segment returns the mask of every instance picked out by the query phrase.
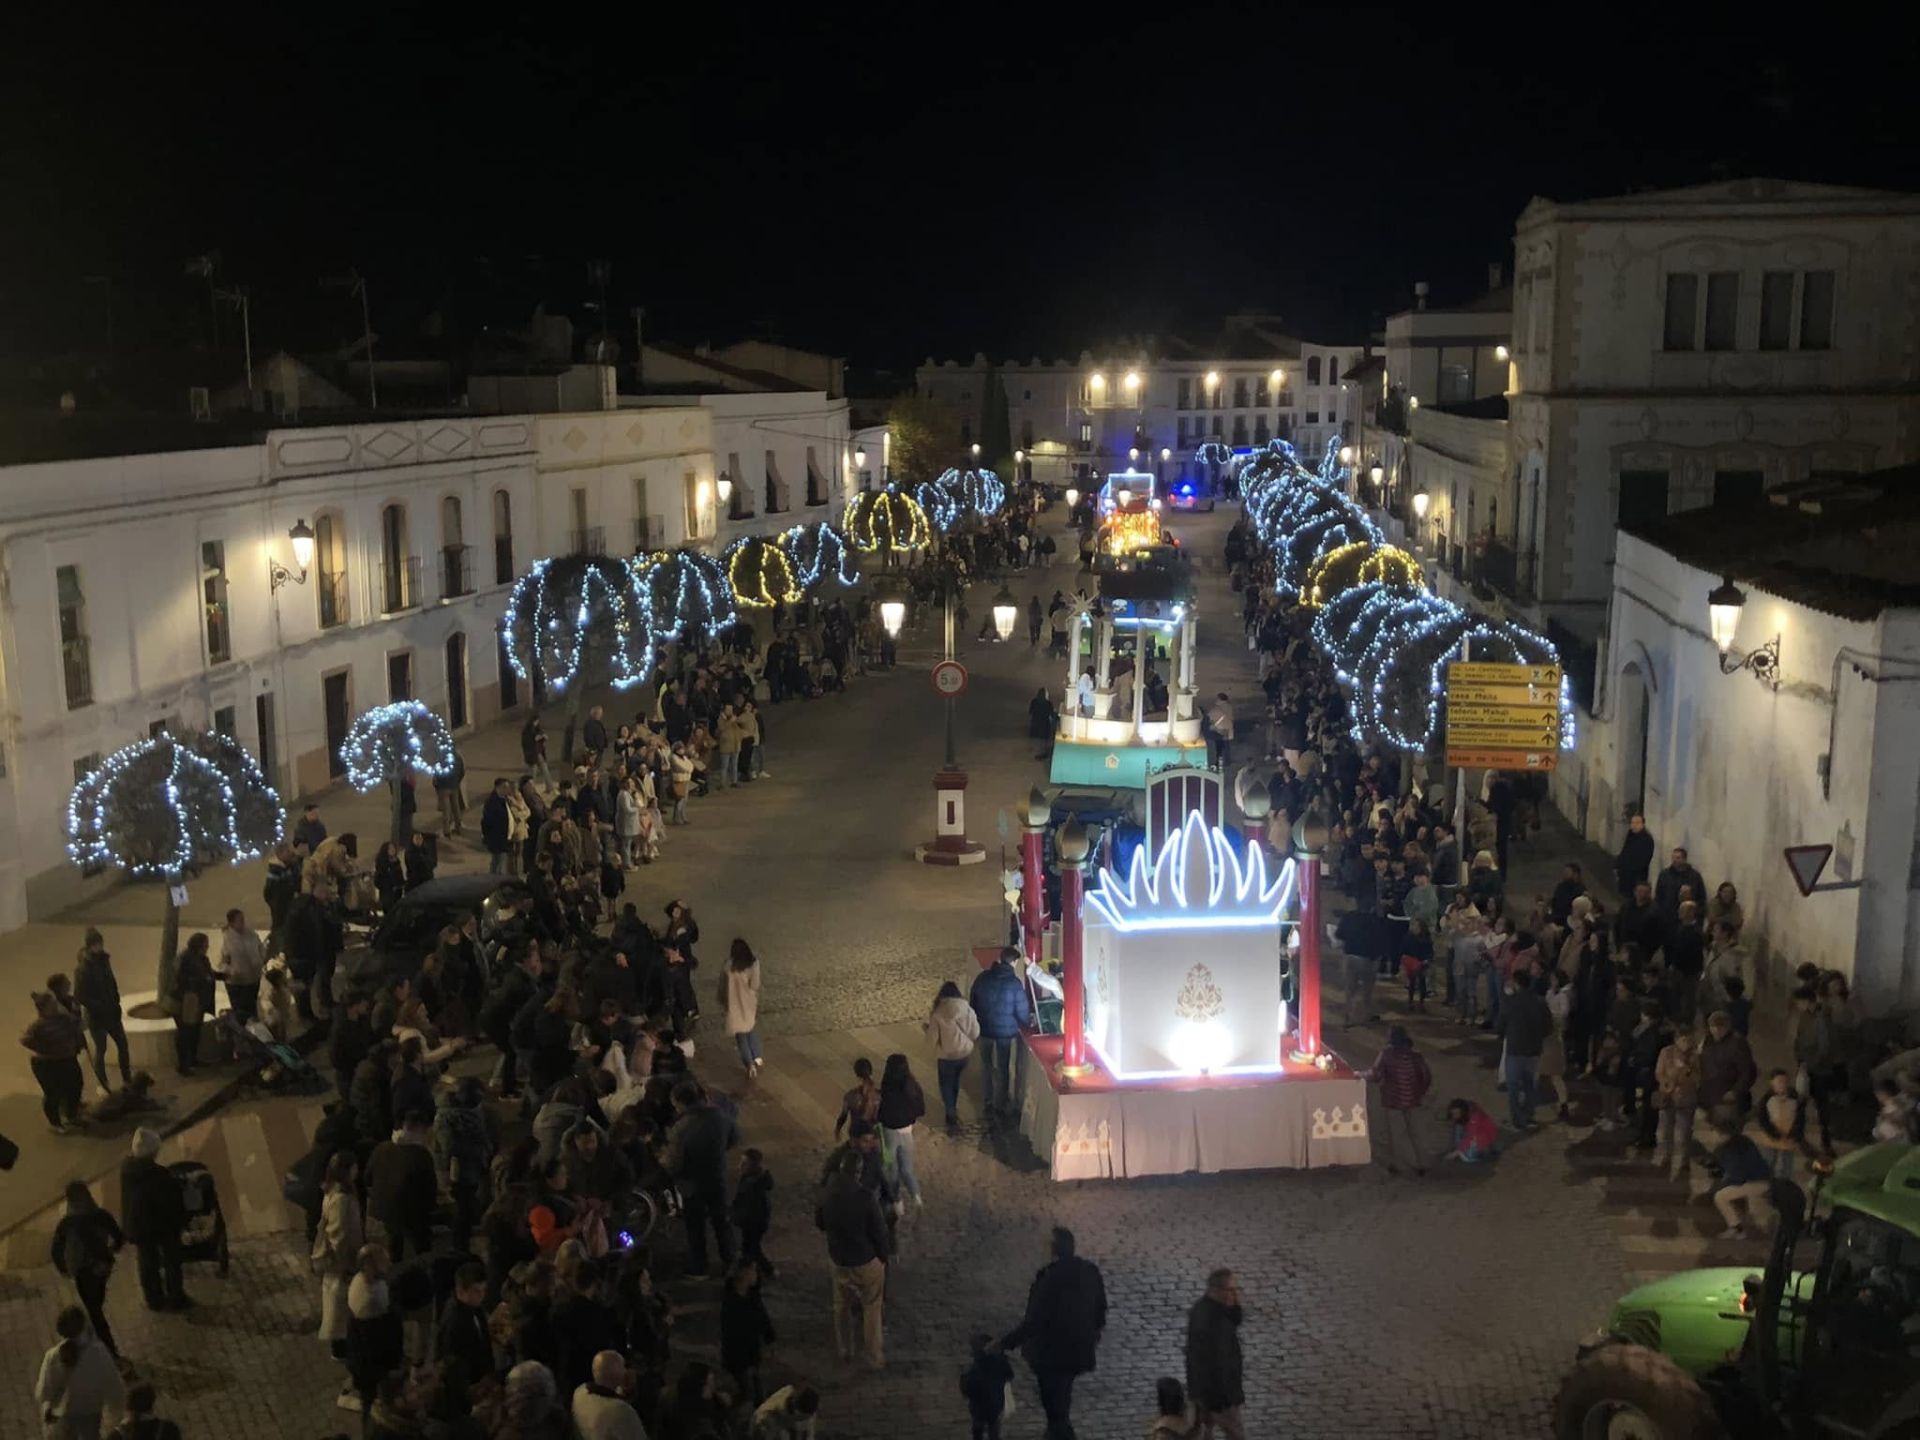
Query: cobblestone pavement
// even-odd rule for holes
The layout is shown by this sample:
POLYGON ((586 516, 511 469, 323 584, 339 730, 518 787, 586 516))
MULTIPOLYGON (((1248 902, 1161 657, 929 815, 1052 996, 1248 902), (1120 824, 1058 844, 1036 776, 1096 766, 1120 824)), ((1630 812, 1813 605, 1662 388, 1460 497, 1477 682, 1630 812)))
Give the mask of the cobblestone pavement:
MULTIPOLYGON (((823 1249, 810 1221, 811 1191, 852 1057, 905 1051, 933 1078, 917 1023, 941 978, 967 979, 970 945, 997 941, 1005 926, 995 865, 929 870, 906 859, 932 826, 931 774, 939 760, 939 705, 925 677, 926 654, 909 649, 900 671, 859 681, 852 695, 769 712, 771 782, 706 802, 629 893, 648 909, 684 893, 701 918, 710 965, 735 932, 749 937, 765 961, 766 1076, 742 1102, 748 1141, 766 1150, 778 1181, 771 1308, 781 1335, 768 1378, 809 1377, 825 1394, 822 1437, 962 1436, 967 1429, 954 1381, 973 1328, 1002 1332, 1016 1320, 1052 1223, 1067 1223, 1105 1273, 1113 1309, 1096 1373, 1082 1379, 1075 1410, 1080 1434, 1101 1439, 1143 1434, 1156 1375, 1180 1373, 1185 1312, 1214 1265, 1234 1265, 1243 1290, 1251 1435, 1535 1438, 1574 1344, 1633 1279, 1711 1258, 1703 1207, 1601 1146, 1604 1138, 1550 1124, 1482 1171, 1445 1167, 1423 1180, 1388 1176, 1386 1168, 1055 1185, 1030 1151, 979 1126, 969 1091, 962 1134, 924 1133, 918 1157, 928 1208, 907 1220, 887 1306, 888 1369, 855 1374, 832 1360, 823 1249)), ((200 1308, 185 1316, 147 1316, 129 1262, 116 1274, 109 1306, 126 1350, 155 1381, 191 1440, 327 1436, 354 1427, 331 1403, 339 1374, 313 1334, 318 1296, 271 1183, 313 1122, 312 1102, 248 1102, 170 1143, 215 1164, 236 1236, 232 1276, 189 1270, 200 1308)), ((995 816, 1041 776, 1022 735, 1025 703, 1037 685, 1057 686, 1060 667, 1019 645, 962 651, 975 679, 960 707, 973 836, 995 846, 995 816)), ((33 1434, 28 1385, 63 1294, 33 1227, 0 1273, 0 1331, 15 1362, 0 1389, 0 1435, 33 1434)), ((1425 1016, 1412 1023, 1437 1072, 1433 1103, 1465 1093, 1500 1113, 1489 1040, 1425 1016)), ((1216 567, 1203 590, 1202 683, 1248 696, 1253 680, 1230 598, 1216 567)), ((715 1295, 711 1287, 673 1280, 691 1356, 712 1353, 715 1295)), ((738 1085, 725 1039, 706 1027, 696 1064, 719 1084, 738 1085)), ((1031 1377, 1021 1368, 1012 1438, 1041 1433, 1031 1377)), ((1358 1064, 1370 1062, 1383 1033, 1378 1023, 1331 1035, 1358 1064)), ((1181 524, 1199 554, 1215 555, 1230 513, 1181 524)), ((1019 595, 1071 586, 1071 571, 1015 580, 1019 595)), ((661 1268, 672 1275, 678 1246, 667 1236, 661 1268)))

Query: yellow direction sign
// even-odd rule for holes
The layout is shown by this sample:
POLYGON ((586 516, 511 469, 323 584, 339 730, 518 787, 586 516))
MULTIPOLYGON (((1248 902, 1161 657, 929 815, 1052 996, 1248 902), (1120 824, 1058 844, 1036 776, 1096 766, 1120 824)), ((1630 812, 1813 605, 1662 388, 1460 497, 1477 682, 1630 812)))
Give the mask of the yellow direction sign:
POLYGON ((1448 765, 1543 771, 1555 769, 1560 731, 1559 694, 1562 674, 1560 666, 1461 661, 1447 666, 1447 707, 1446 744, 1448 765))

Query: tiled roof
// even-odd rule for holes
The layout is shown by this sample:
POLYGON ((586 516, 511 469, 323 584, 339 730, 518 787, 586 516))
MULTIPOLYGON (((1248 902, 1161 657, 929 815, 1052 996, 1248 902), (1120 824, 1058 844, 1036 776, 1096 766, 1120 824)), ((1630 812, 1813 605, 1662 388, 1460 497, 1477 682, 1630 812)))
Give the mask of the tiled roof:
POLYGON ((1769 492, 1762 502, 1677 513, 1658 520, 1622 528, 1689 565, 1847 620, 1870 620, 1889 608, 1920 608, 1920 575, 1911 558, 1920 548, 1920 464, 1858 476, 1826 477, 1799 482, 1769 492))

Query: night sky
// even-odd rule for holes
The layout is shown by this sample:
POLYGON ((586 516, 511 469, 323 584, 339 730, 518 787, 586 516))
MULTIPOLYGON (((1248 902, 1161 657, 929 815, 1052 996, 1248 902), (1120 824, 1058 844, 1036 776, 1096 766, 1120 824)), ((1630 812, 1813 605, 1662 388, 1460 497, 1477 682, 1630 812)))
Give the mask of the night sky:
POLYGON ((181 262, 211 248, 253 296, 256 348, 325 344, 357 333, 358 312, 318 280, 356 265, 370 280, 376 329, 403 342, 435 308, 487 324, 548 305, 581 316, 590 257, 608 258, 617 336, 644 303, 650 335, 690 342, 759 333, 882 366, 982 350, 1020 358, 1131 331, 1208 328, 1228 309, 1276 312, 1301 333, 1344 341, 1404 305, 1419 278, 1443 301, 1475 292, 1531 194, 1567 199, 1753 174, 1920 190, 1920 160, 1901 45, 1824 45, 1817 26, 1643 17, 1594 6, 1573 43, 1549 38, 1549 11, 1426 6, 1419 19, 1340 9, 1186 7, 1160 23, 1125 20, 1126 7, 1074 8, 1072 25, 982 6, 817 9, 818 19, 757 19, 746 6, 519 7, 505 26, 484 6, 414 12, 260 6, 180 20, 183 7, 71 7, 73 21, 16 23, 1 70, 0 354, 87 348, 103 335, 108 297, 123 349, 176 333, 206 294, 181 262))

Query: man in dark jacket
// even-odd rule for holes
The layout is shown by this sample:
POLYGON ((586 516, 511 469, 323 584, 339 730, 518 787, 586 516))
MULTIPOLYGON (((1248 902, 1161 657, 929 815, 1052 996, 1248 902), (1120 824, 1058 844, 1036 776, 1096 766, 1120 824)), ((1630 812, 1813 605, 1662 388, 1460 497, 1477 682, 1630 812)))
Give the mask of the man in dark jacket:
POLYGON ((983 1056, 983 1112, 991 1119, 997 1111, 1010 1116, 1016 1108, 1012 1088, 1013 1049, 1022 1028, 1034 1022, 1031 997, 1012 965, 1021 957, 1017 947, 1005 946, 994 964, 979 975, 972 985, 969 999, 979 1021, 980 1037, 979 1045, 983 1056))
POLYGON ((1537 1068, 1546 1039, 1553 1033, 1554 1023, 1550 1010, 1528 975, 1523 972, 1515 977, 1515 993, 1507 998, 1495 1027, 1506 1041, 1505 1077, 1513 1127, 1522 1132, 1532 1129, 1537 1068))
POLYGON ((713 1104, 697 1081, 683 1080, 674 1086, 672 1100, 680 1115, 669 1136, 669 1166, 683 1197, 682 1215, 689 1248, 689 1277, 703 1277, 707 1272, 706 1230, 712 1228, 723 1270, 732 1266, 735 1252, 734 1239, 728 1215, 726 1174, 728 1151, 738 1143, 739 1133, 734 1116, 713 1104))
POLYGON ((886 1224, 876 1197, 861 1181, 862 1158, 850 1153, 844 1157, 828 1185, 816 1213, 816 1223, 825 1233, 834 1286, 834 1328, 838 1352, 844 1361, 853 1358, 853 1309, 859 1307, 865 1360, 872 1369, 884 1366, 883 1319, 885 1269, 890 1243, 886 1224))
POLYGON ((1691 866, 1687 849, 1676 846, 1671 853, 1671 863, 1659 873, 1654 886, 1654 901, 1670 926, 1678 920, 1683 887, 1691 887, 1690 899, 1703 909, 1707 901, 1704 879, 1698 870, 1691 866))
POLYGON ((344 942, 340 920, 331 911, 332 887, 323 885, 294 898, 288 909, 284 926, 284 944, 288 967, 296 979, 307 982, 302 1001, 310 1015, 325 1017, 331 1010, 331 987, 336 960, 344 942))
POLYGON ((1000 1343, 1001 1350, 1019 1347, 1035 1375, 1050 1440, 1075 1440, 1070 1414, 1074 1378, 1096 1369, 1096 1349, 1105 1327, 1108 1306, 1098 1266, 1076 1256, 1074 1234, 1062 1226, 1052 1231, 1052 1261, 1038 1272, 1029 1292, 1024 1318, 1000 1343))
POLYGON ((1644 816, 1635 813, 1629 819, 1629 831, 1616 858, 1615 865, 1617 885, 1622 896, 1632 895, 1635 886, 1649 881, 1651 864, 1654 854, 1654 838, 1646 831, 1644 816))
POLYGON ((472 1387, 491 1378, 494 1371, 494 1356, 484 1306, 487 1294, 487 1272, 484 1265, 469 1260, 455 1272, 453 1298, 442 1312, 436 1331, 434 1355, 457 1370, 465 1386, 472 1387))
POLYGON ((370 1002, 365 993, 350 993, 342 1010, 332 1020, 328 1036, 328 1061, 335 1075, 337 1091, 343 1100, 348 1097, 355 1070, 372 1049, 375 1039, 370 1019, 370 1002))
POLYGON ((187 1215, 178 1180, 155 1159, 161 1147, 161 1135, 143 1126, 132 1138, 132 1154, 121 1164, 121 1199, 126 1237, 136 1246, 141 1287, 148 1308, 155 1311, 185 1309, 191 1304, 183 1289, 181 1239, 187 1215))
POLYGON ((103 1308, 115 1258, 126 1240, 114 1217, 96 1202, 84 1181, 72 1181, 66 1185, 66 1210, 53 1233, 50 1256, 57 1270, 72 1281, 96 1335, 111 1354, 119 1355, 103 1308))
POLYGON ((1549 910, 1550 917, 1555 924, 1564 928, 1568 925, 1573 901, 1586 892, 1582 871, 1578 862, 1567 862, 1562 879, 1557 883, 1552 893, 1549 910))
POLYGON ((433 1114, 416 1110, 404 1116, 399 1138, 383 1140, 375 1146, 367 1163, 368 1215, 384 1227, 389 1254, 397 1261, 404 1257, 409 1242, 421 1256, 432 1252, 431 1231, 438 1190, 437 1175, 430 1146, 433 1114))
POLYGON ((101 935, 97 929, 88 928, 73 976, 73 994, 82 1008, 92 1048, 92 1062, 100 1089, 107 1091, 106 1053, 105 1042, 110 1038, 114 1041, 123 1085, 131 1085, 132 1077, 119 986, 101 935))
POLYGON ((507 798, 512 783, 507 778, 501 777, 494 780, 491 792, 483 805, 480 826, 483 843, 489 855, 489 873, 498 874, 507 870, 510 848, 510 815, 507 798))
POLYGON ((1232 1440, 1244 1440, 1245 1432, 1241 1411, 1244 1402, 1242 1350, 1237 1331, 1242 1319, 1240 1291, 1233 1271, 1219 1268, 1208 1277, 1206 1292, 1189 1311, 1185 1357, 1187 1392, 1196 1409, 1201 1434, 1210 1436, 1215 1427, 1232 1440))
POLYGON ((481 1032, 500 1052, 490 1081, 501 1096, 510 1097, 518 1094, 517 1055, 512 1042, 512 1028, 515 1017, 535 991, 541 965, 537 944, 529 940, 523 943, 516 963, 508 967, 480 1012, 479 1023, 481 1032))

